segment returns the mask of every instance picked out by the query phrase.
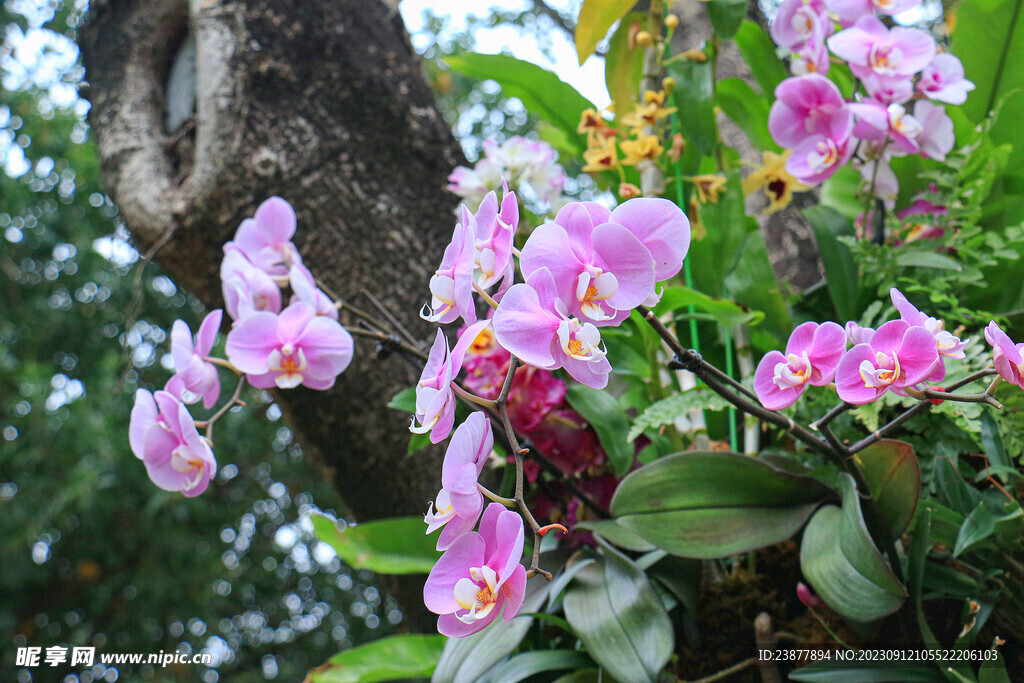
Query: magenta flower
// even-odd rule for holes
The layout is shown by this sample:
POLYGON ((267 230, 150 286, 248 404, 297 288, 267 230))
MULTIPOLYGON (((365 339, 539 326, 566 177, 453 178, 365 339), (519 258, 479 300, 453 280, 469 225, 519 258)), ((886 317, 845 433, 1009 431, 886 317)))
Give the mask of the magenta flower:
POLYGON ((785 0, 779 6, 778 11, 770 27, 771 37, 779 47, 790 48, 809 41, 817 43, 821 43, 831 28, 831 23, 828 19, 822 0, 816 0, 809 2, 805 0, 785 0))
POLYGON ((430 304, 425 304, 420 314, 424 320, 445 324, 453 322, 461 316, 468 325, 477 321, 473 293, 473 274, 475 266, 475 240, 472 217, 467 207, 461 205, 461 219, 454 230, 452 240, 446 248, 440 266, 430 280, 429 287, 432 296, 430 304))
MULTIPOLYGON (((684 212, 675 204, 667 199, 642 197, 628 200, 617 207, 608 215, 607 222, 625 227, 647 248, 654 260, 655 272, 655 281, 660 282, 675 276, 680 270, 690 245, 691 235, 690 223, 684 212)), ((585 203, 595 226, 599 226, 601 214, 599 204, 585 203)))
POLYGON ((527 364, 550 370, 563 368, 576 380, 593 388, 600 389, 606 387, 611 367, 602 348, 599 330, 590 323, 581 323, 578 319, 570 317, 564 303, 559 297, 554 278, 547 268, 540 268, 527 277, 527 282, 514 285, 506 293, 494 315, 493 322, 495 334, 499 344, 527 364))
POLYGON ((926 67, 935 55, 936 47, 934 39, 923 31, 901 27, 889 28, 873 15, 860 17, 853 27, 843 30, 828 38, 827 45, 834 54, 848 62, 855 76, 862 78, 873 75, 890 78, 909 78, 926 67))
POLYGON ((628 315, 628 311, 644 302, 654 289, 655 274, 654 261, 649 250, 629 229, 608 221, 600 212, 605 210, 597 204, 587 207, 583 202, 566 205, 558 214, 555 222, 540 226, 531 234, 522 251, 520 266, 525 278, 544 267, 554 279, 558 297, 567 303, 569 313, 601 325, 618 323, 628 315))
POLYGON ((913 80, 908 77, 887 77, 872 73, 865 75, 862 79, 865 88, 872 98, 886 105, 905 103, 913 97, 913 80))
POLYGON ((481 631, 501 613, 507 622, 517 615, 525 596, 526 570, 520 563, 525 537, 522 517, 497 503, 491 503, 484 512, 478 532, 469 531, 458 537, 433 567, 424 586, 424 601, 427 608, 438 615, 438 632, 449 637, 463 637, 481 631))
POLYGON ((157 391, 155 395, 144 389, 138 389, 130 418, 129 439, 132 452, 145 464, 149 477, 159 488, 169 491, 179 491, 188 497, 196 497, 205 491, 217 470, 217 465, 209 442, 199 434, 194 421, 184 404, 166 391, 157 391))
POLYGON ((851 404, 864 404, 873 401, 890 389, 900 392, 903 388, 926 380, 934 371, 939 360, 934 336, 926 328, 910 325, 902 320, 894 320, 880 326, 868 343, 858 344, 849 350, 839 363, 835 379, 839 398, 851 404))
POLYGON ((942 162, 952 149, 955 142, 954 125, 952 119, 946 114, 944 105, 937 105, 927 100, 922 100, 915 103, 914 116, 921 123, 922 131, 918 137, 922 155, 942 162))
POLYGON ((841 23, 845 26, 849 26, 866 16, 870 16, 874 11, 884 15, 895 15, 919 5, 922 0, 826 0, 827 8, 838 16, 841 23))
POLYGON ((454 350, 449 350, 448 342, 442 331, 438 330, 416 388, 416 410, 414 419, 410 427, 411 432, 419 434, 430 432, 430 441, 436 444, 446 438, 451 432, 455 420, 456 397, 451 384, 460 372, 466 351, 483 329, 490 324, 490 320, 481 320, 467 327, 458 340, 454 350))
POLYGON ((301 263, 301 258, 295 246, 291 241, 296 229, 296 214, 288 202, 278 197, 271 197, 263 202, 258 208, 253 218, 243 220, 236 233, 234 240, 225 245, 225 250, 230 245, 240 250, 253 265, 273 276, 286 276, 292 263, 301 263))
POLYGON ((217 368, 206 360, 212 350, 223 315, 223 311, 219 309, 207 315, 199 327, 194 344, 190 328, 183 320, 176 320, 172 327, 171 338, 171 349, 175 367, 175 374, 167 383, 165 390, 180 398, 186 391, 195 396, 186 403, 193 403, 202 399, 204 408, 209 409, 217 402, 221 388, 217 368))
POLYGON ((808 137, 795 146, 786 163, 786 170, 801 182, 807 185, 816 185, 830 177, 849 160, 853 152, 852 138, 834 139, 821 134, 808 137))
POLYGON ((854 135, 863 140, 879 142, 891 140, 899 151, 908 154, 917 153, 920 149, 918 138, 924 131, 920 122, 908 113, 902 105, 894 103, 887 106, 873 98, 849 105, 857 120, 853 130, 854 135))
POLYGON ((837 144, 848 139, 853 124, 851 111, 838 87, 829 79, 819 74, 813 73, 786 79, 775 90, 776 101, 772 104, 769 116, 769 130, 775 142, 781 146, 791 148, 811 138, 825 137, 837 144))
POLYGON ((933 335, 938 355, 938 362, 934 371, 927 380, 935 382, 942 380, 945 376, 944 358, 963 359, 967 356, 964 350, 968 342, 964 342, 944 329, 944 321, 928 316, 915 307, 899 290, 894 287, 890 291, 891 300, 904 321, 912 326, 917 326, 925 328, 933 335))
POLYGON ((845 330, 848 342, 852 345, 871 342, 870 341, 876 329, 860 325, 854 321, 846 322, 845 330))
POLYGON ((475 267, 473 277, 477 284, 485 290, 490 288, 500 281, 499 296, 511 285, 514 278, 515 267, 512 257, 513 242, 519 219, 518 200, 514 192, 509 192, 506 186, 499 213, 496 194, 492 191, 486 195, 473 219, 475 223, 474 232, 475 239, 474 252, 475 267))
POLYGON ((1015 384, 1024 390, 1024 343, 1014 344, 1011 338, 992 320, 985 330, 985 338, 994 349, 994 364, 999 376, 1008 382, 1015 384))
POLYGON ((290 304, 279 316, 268 312, 257 312, 241 321, 228 335, 226 349, 229 361, 240 371, 247 374, 250 383, 259 388, 294 388, 301 384, 311 389, 326 390, 334 385, 336 377, 348 367, 353 357, 353 341, 351 335, 336 321, 317 315, 314 307, 302 302, 290 304))
POLYGON ((769 410, 780 410, 790 406, 798 400, 808 384, 821 387, 832 381, 841 358, 846 349, 846 335, 843 328, 833 322, 822 323, 806 322, 795 328, 788 341, 785 354, 772 350, 764 356, 755 371, 754 388, 762 404, 769 410))
POLYGON ((225 247, 225 257, 222 262, 220 272, 225 308, 232 319, 238 321, 258 311, 281 312, 282 300, 280 288, 266 272, 254 266, 237 246, 229 242, 225 247))
POLYGON ((478 487, 478 479, 492 450, 494 440, 490 422, 482 412, 473 412, 466 421, 455 430, 445 455, 442 468, 442 488, 426 513, 424 520, 428 526, 427 535, 444 526, 437 542, 437 550, 447 550, 460 535, 473 530, 483 509, 483 496, 478 487))
POLYGON ((953 55, 946 53, 938 53, 923 70, 916 89, 928 98, 950 104, 959 105, 966 101, 968 93, 976 87, 972 81, 966 79, 963 66, 960 60, 953 55))
POLYGON ((291 303, 302 302, 306 303, 313 307, 318 316, 324 316, 336 321, 339 319, 339 312, 331 298, 318 288, 311 272, 303 264, 294 264, 289 271, 289 282, 293 292, 291 303))
POLYGON ((794 51, 790 55, 790 68, 793 75, 798 76, 809 74, 817 74, 824 75, 828 73, 830 65, 830 55, 823 40, 810 40, 790 48, 794 51))

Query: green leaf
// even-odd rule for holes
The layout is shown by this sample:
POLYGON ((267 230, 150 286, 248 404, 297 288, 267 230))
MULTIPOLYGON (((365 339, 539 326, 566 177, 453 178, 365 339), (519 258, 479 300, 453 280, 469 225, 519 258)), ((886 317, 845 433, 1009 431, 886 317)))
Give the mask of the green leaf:
POLYGON ((695 388, 674 394, 651 405, 639 416, 634 421, 627 435, 627 441, 631 443, 647 429, 657 429, 664 425, 673 423, 678 417, 686 415, 694 410, 716 411, 726 409, 730 404, 723 398, 707 388, 695 388))
POLYGON ((778 152, 782 149, 775 143, 768 130, 769 101, 758 94, 744 81, 738 78, 727 78, 719 82, 716 91, 716 103, 732 121, 744 131, 751 143, 758 149, 778 152))
POLYGON ((601 669, 593 668, 575 672, 558 678, 552 683, 602 683, 601 669))
POLYGON ((574 36, 574 40, 580 65, 584 63, 589 56, 593 54, 598 42, 606 35, 613 24, 627 14, 636 5, 636 0, 585 0, 580 12, 574 36))
POLYGON ((1011 541, 1020 534, 1024 515, 1020 506, 1014 501, 1004 499, 1000 502, 982 499, 964 521, 958 533, 953 552, 955 558, 968 549, 997 533, 1011 541))
POLYGON ((424 433, 422 434, 411 434, 407 449, 407 455, 411 455, 431 445, 429 433, 424 433))
POLYGON ((994 642, 991 649, 996 650, 996 656, 992 659, 988 659, 982 664, 978 673, 978 683, 1012 683, 1008 674, 1007 665, 1005 660, 997 649, 994 642))
POLYGON ((613 497, 610 510, 619 523, 668 552, 691 558, 717 558, 748 551, 786 540, 796 533, 822 501, 834 494, 816 479, 781 470, 754 458, 732 453, 709 453, 683 453, 665 457, 632 473, 621 482, 613 497))
POLYGON ((745 61, 751 69, 764 97, 772 97, 775 89, 789 75, 785 65, 776 53, 776 48, 773 42, 754 21, 743 21, 735 35, 734 39, 745 61))
POLYGON ((1012 468, 1012 463, 1004 448, 997 423, 989 411, 984 411, 981 416, 981 440, 984 452, 991 468, 1012 468))
POLYGON ((529 614, 541 608, 547 596, 550 585, 547 581, 532 581, 527 583, 527 595, 520 610, 520 614, 508 621, 498 618, 487 628, 475 634, 460 638, 449 638, 433 675, 431 683, 478 683, 493 669, 495 665, 516 650, 534 621, 529 614))
POLYGON ((452 69, 473 78, 494 80, 499 83, 505 96, 519 98, 529 111, 566 132, 568 139, 575 141, 579 152, 584 148, 584 139, 577 131, 582 111, 594 106, 573 87, 565 83, 554 73, 534 64, 505 55, 490 55, 470 53, 445 58, 452 69))
POLYGON ((757 324, 765 317, 761 311, 753 311, 732 301, 721 299, 715 299, 693 289, 683 286, 668 286, 665 290, 661 299, 653 309, 658 316, 668 312, 678 312, 687 307, 693 306, 696 311, 707 313, 723 326, 730 327, 742 324, 757 324))
POLYGON ((747 13, 747 0, 708 0, 706 5, 710 21, 717 37, 723 40, 727 40, 733 38, 744 21, 747 13))
POLYGON ((804 209, 804 214, 813 229, 826 275, 829 294, 840 320, 855 320, 861 312, 857 310, 858 284, 858 267, 849 246, 838 239, 843 236, 852 236, 854 232, 852 225, 843 216, 833 209, 822 206, 815 206, 804 209))
POLYGON ((680 60, 669 65, 667 74, 676 81, 673 96, 682 133, 687 142, 688 147, 693 146, 706 155, 711 155, 719 142, 717 123, 714 112, 714 92, 711 62, 700 62, 693 60, 680 60))
POLYGON ((569 669, 579 669, 592 667, 594 662, 587 654, 579 651, 559 649, 560 650, 541 650, 525 652, 514 656, 504 664, 496 668, 490 676, 490 680, 496 683, 517 683, 537 674, 545 672, 569 669))
POLYGON ((426 535, 423 520, 419 517, 404 517, 379 520, 350 526, 340 531, 334 520, 324 515, 315 514, 311 517, 317 537, 331 546, 346 563, 357 569, 366 569, 383 574, 405 574, 428 573, 441 555, 436 549, 436 538, 426 535))
POLYGON ((393 396, 386 407, 407 413, 415 413, 416 387, 410 387, 402 390, 393 396))
POLYGON ((618 121, 624 115, 633 110, 633 105, 637 100, 643 75, 644 51, 629 47, 629 34, 635 30, 653 31, 653 19, 649 13, 637 12, 626 15, 611 38, 605 58, 605 81, 618 121))
POLYGON ((921 487, 921 477, 920 466, 912 445, 903 441, 884 439, 856 454, 855 459, 865 478, 879 514, 892 539, 899 538, 912 521, 918 504, 921 487))
MULTIPOLYGON (((707 229, 707 234, 701 239, 696 239, 690 244, 689 257, 695 289, 714 297, 722 297, 725 291, 724 284, 725 278, 738 264, 750 229, 756 230, 756 223, 748 223, 745 213, 743 193, 738 170, 727 173, 727 183, 717 203, 708 203, 700 206, 700 216, 707 229)), ((771 284, 775 287, 774 278, 771 284)))
POLYGON ((830 505, 821 508, 812 517, 804 532, 800 555, 802 572, 817 594, 836 612, 854 621, 871 622, 895 612, 903 603, 907 594, 872 541, 862 518, 858 492, 850 474, 842 473, 840 479, 843 500, 842 508, 830 505))
POLYGON ((594 427, 600 442, 609 458, 615 472, 619 477, 628 472, 633 463, 635 450, 626 440, 626 435, 629 429, 629 422, 622 408, 611 394, 579 384, 570 384, 567 389, 567 398, 571 406, 594 427))
POLYGON ((673 652, 674 636, 671 622, 646 575, 627 558, 607 545, 602 545, 602 558, 579 572, 566 592, 563 603, 565 615, 593 658, 615 679, 632 682, 655 681, 673 652))
POLYGON ((596 533, 609 542, 618 547, 635 552, 648 552, 655 549, 654 545, 640 537, 634 532, 620 525, 614 520, 590 520, 577 523, 573 530, 588 530, 596 533))
POLYGON ((755 310, 763 311, 765 318, 758 330, 772 335, 778 340, 786 339, 794 327, 786 301, 780 290, 768 255, 766 243, 761 233, 755 229, 748 233, 739 254, 739 260, 723 281, 724 293, 743 305, 755 310))
POLYGON ((447 640, 443 635, 404 634, 386 637, 340 652, 323 665, 310 672, 309 680, 313 683, 369 683, 427 677, 433 673, 447 640))
POLYGON ((887 683, 898 680, 902 683, 938 683, 946 680, 937 669, 910 665, 903 666, 889 662, 864 661, 860 662, 816 662, 788 673, 790 680, 812 683, 887 683))
POLYGON ((928 251, 913 251, 903 253, 898 255, 896 260, 898 265, 902 267, 921 267, 947 270, 962 271, 962 266, 960 262, 948 256, 928 251))

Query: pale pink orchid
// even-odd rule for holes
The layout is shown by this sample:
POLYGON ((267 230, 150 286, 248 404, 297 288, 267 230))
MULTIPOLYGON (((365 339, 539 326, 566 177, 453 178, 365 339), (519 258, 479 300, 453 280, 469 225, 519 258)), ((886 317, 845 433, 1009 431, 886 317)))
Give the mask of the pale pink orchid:
POLYGON ((461 206, 461 219, 455 228, 451 242, 447 245, 440 266, 430 280, 431 303, 424 305, 420 315, 426 321, 444 324, 450 323, 462 317, 466 324, 473 324, 477 320, 473 295, 473 273, 476 266, 474 224, 471 214, 466 206, 461 206))
POLYGON ((1024 389, 1024 343, 1015 344, 1009 336, 997 325, 995 321, 991 321, 985 330, 985 338, 993 348, 995 368, 999 375, 1003 379, 1024 389))
POLYGON ((850 160, 854 148, 851 138, 835 139, 819 134, 806 138, 794 147, 786 163, 786 170, 805 185, 816 185, 830 177, 850 160))
POLYGON ((439 329, 416 387, 416 406, 414 419, 409 430, 417 434, 429 433, 431 442, 437 444, 451 433, 455 418, 456 396, 451 384, 461 370, 465 354, 482 330, 490 324, 491 320, 481 320, 467 327, 458 340, 454 349, 450 350, 447 339, 439 329))
POLYGON ((874 197, 890 202, 896 201, 899 190, 899 181, 890 164, 892 155, 887 151, 880 156, 874 158, 861 165, 860 170, 863 191, 867 194, 873 192, 874 197))
POLYGON ((764 356, 755 371, 754 388, 762 404, 769 410, 780 410, 790 406, 798 400, 808 385, 823 386, 833 381, 836 369, 846 349, 846 335, 843 328, 833 322, 822 323, 806 322, 795 328, 788 341, 785 354, 772 350, 764 356))
POLYGON ((824 75, 828 73, 830 65, 830 55, 823 40, 809 40, 803 43, 793 46, 790 56, 790 71, 795 76, 800 76, 808 74, 817 74, 824 75))
POLYGON ((608 210, 595 203, 577 202, 568 205, 559 212, 554 223, 548 223, 535 229, 524 246, 520 260, 520 267, 525 278, 542 268, 551 273, 560 299, 566 303, 570 314, 598 325, 616 324, 626 317, 631 309, 643 303, 654 291, 655 275, 655 262, 648 248, 627 228, 612 222, 608 210))
POLYGON ((263 202, 257 209, 253 218, 247 218, 240 224, 233 241, 228 243, 241 251, 252 264, 272 276, 286 276, 291 265, 295 263, 301 263, 301 258, 295 246, 291 241, 296 229, 296 214, 288 202, 278 197, 271 197, 263 202))
POLYGON ((219 396, 221 387, 216 366, 207 360, 212 349, 223 317, 223 311, 219 309, 207 315, 201 323, 194 341, 188 324, 181 320, 176 320, 172 326, 171 339, 171 351, 176 373, 167 383, 166 390, 179 398, 184 398, 188 394, 192 394, 185 403, 193 403, 203 400, 204 408, 209 409, 215 404, 219 396))
POLYGON ((866 90, 871 97, 887 106, 893 104, 900 104, 905 103, 913 97, 914 91, 914 86, 912 78, 903 76, 893 77, 882 76, 871 72, 860 78, 866 90))
POLYGON ((934 371, 939 359, 935 339, 930 331, 922 327, 910 325, 902 320, 892 320, 880 326, 868 343, 860 343, 851 348, 841 360, 836 372, 835 380, 839 397, 848 403, 859 405, 872 402, 890 389, 902 393, 904 388, 926 380, 934 371))
POLYGON ((770 109, 768 125, 773 139, 780 146, 792 148, 809 139, 828 138, 837 146, 848 139, 853 125, 852 113, 839 89, 831 80, 817 73, 811 73, 786 79, 775 90, 775 101, 770 109))
POLYGON ((920 5, 921 0, 826 0, 827 8, 836 15, 844 26, 852 25, 865 16, 872 16, 873 11, 885 15, 896 15, 920 5))
POLYGON ((922 100, 915 103, 914 116, 921 124, 922 130, 918 137, 921 152, 924 156, 941 161, 945 160, 946 155, 952 150, 955 142, 954 124, 952 120, 945 112, 945 107, 926 100, 922 100))
POLYGON ((166 491, 179 491, 188 497, 198 496, 206 490, 218 467, 210 443, 199 434, 194 421, 184 404, 167 391, 158 391, 154 394, 142 388, 136 391, 135 403, 130 416, 129 439, 131 450, 145 465, 149 476, 156 486, 166 491))
POLYGON ((502 182, 502 175, 505 170, 501 164, 495 160, 483 158, 472 169, 461 165, 456 167, 448 177, 450 191, 466 200, 472 206, 478 206, 488 192, 500 187, 502 182))
MULTIPOLYGON (((663 198, 638 197, 622 203, 609 214, 607 222, 623 226, 637 237, 650 253, 654 261, 656 282, 661 282, 675 276, 681 269, 691 241, 691 228, 687 216, 675 203, 663 198)), ((595 227, 599 225, 600 210, 585 202, 592 213, 595 227)), ((653 290, 645 304, 653 305, 658 297, 653 290)))
POLYGON ((778 11, 770 27, 770 34, 775 43, 781 47, 793 49, 795 46, 809 42, 820 44, 831 31, 831 22, 828 18, 822 0, 784 0, 779 6, 778 11))
POLYGON ((272 313, 280 313, 282 306, 282 298, 279 285, 264 271, 254 266, 236 246, 229 242, 225 247, 225 257, 221 265, 220 273, 226 312, 233 320, 238 321, 258 311, 268 311, 272 313))
POLYGON ((963 104, 966 100, 969 92, 975 89, 975 84, 971 81, 966 79, 962 63, 956 56, 946 53, 938 53, 923 70, 917 85, 918 91, 930 99, 956 105, 963 104))
POLYGON ((555 161, 557 156, 553 148, 548 144, 542 141, 535 141, 522 136, 512 136, 499 145, 491 137, 484 141, 483 146, 486 157, 495 161, 507 169, 514 171, 521 171, 531 168, 537 169, 555 161))
POLYGON ((827 45, 834 54, 848 62, 853 73, 860 78, 873 75, 891 78, 898 77, 908 78, 920 71, 931 62, 936 52, 935 40, 923 31, 901 27, 889 28, 873 15, 862 16, 851 28, 844 29, 827 39, 827 45))
POLYGON ((351 335, 338 322, 317 314, 313 307, 302 301, 290 305, 278 315, 268 312, 257 312, 244 319, 227 335, 226 349, 229 361, 240 371, 247 374, 250 383, 259 388, 293 388, 302 385, 312 389, 325 390, 333 386, 337 376, 347 368, 353 358, 353 341, 351 335))
POLYGON ((506 293, 494 314, 493 325, 498 343, 525 363, 549 370, 563 368, 576 380, 593 388, 600 389, 606 387, 611 366, 606 357, 607 353, 601 346, 600 331, 592 324, 569 316, 565 303, 560 299, 555 281, 548 268, 540 268, 527 277, 527 282, 514 285, 506 293))
POLYGON ((339 312, 332 299, 317 287, 315 279, 311 272, 302 264, 294 264, 289 271, 289 281, 293 294, 290 303, 303 302, 313 307, 318 316, 324 316, 336 321, 339 319, 339 312))
POLYGON ((503 198, 499 209, 496 193, 490 192, 485 196, 476 214, 472 219, 474 223, 474 264, 473 279, 483 290, 488 290, 500 281, 497 299, 513 283, 515 268, 512 251, 514 238, 519 222, 519 209, 517 196, 505 186, 503 198))
POLYGON ((890 296, 893 304, 901 316, 901 319, 910 325, 922 327, 928 330, 934 336, 938 358, 935 370, 927 379, 936 383, 945 377, 944 359, 948 358, 960 360, 966 358, 965 348, 970 341, 962 341, 944 328, 944 321, 927 315, 915 307, 896 287, 890 289, 890 296))
POLYGON ((454 432, 445 454, 442 469, 442 488, 426 513, 424 520, 429 534, 443 527, 438 539, 436 549, 442 551, 448 549, 459 536, 472 530, 478 520, 483 509, 483 496, 478 487, 478 479, 492 451, 494 439, 490 422, 482 412, 474 412, 454 432))
POLYGON ((874 328, 862 326, 853 321, 848 321, 845 326, 845 330, 848 342, 852 345, 864 343, 869 343, 875 332, 874 328))
POLYGON ((481 631, 501 614, 506 622, 518 614, 525 595, 526 570, 520 563, 525 537, 522 519, 518 514, 497 503, 492 503, 484 511, 478 532, 469 531, 459 536, 437 562, 428 576, 424 589, 424 603, 429 610, 439 615, 438 632, 449 637, 463 637, 481 631))
POLYGON ((854 135, 863 140, 879 142, 891 141, 900 152, 907 154, 917 153, 920 149, 918 138, 923 132, 923 126, 915 117, 911 116, 901 104, 894 103, 887 106, 873 98, 849 105, 857 120, 853 130, 854 135))

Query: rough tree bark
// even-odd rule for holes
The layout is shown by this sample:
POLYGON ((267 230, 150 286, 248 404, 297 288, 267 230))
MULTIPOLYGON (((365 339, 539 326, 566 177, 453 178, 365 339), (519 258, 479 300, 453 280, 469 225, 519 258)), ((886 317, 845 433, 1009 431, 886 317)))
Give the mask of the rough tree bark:
MULTIPOLYGON (((154 258, 182 285, 212 308, 222 305, 218 273, 222 245, 267 196, 280 195, 294 204, 300 221, 296 242, 307 265, 340 295, 368 308, 361 292, 369 289, 419 338, 430 332, 416 315, 452 227, 454 198, 444 190, 446 174, 463 156, 437 108, 399 17, 379 0, 95 0, 80 39, 92 106, 90 121, 101 159, 104 181, 138 247, 144 252, 161 244, 154 258), (191 119, 166 130, 167 77, 186 40, 195 49, 194 108, 191 119)), ((331 392, 293 390, 277 396, 304 450, 323 466, 347 505, 360 520, 422 513, 438 486, 438 462, 433 458, 406 458, 408 417, 384 408, 388 397, 416 380, 417 372, 400 359, 376 360, 372 343, 357 339, 357 357, 331 392)))

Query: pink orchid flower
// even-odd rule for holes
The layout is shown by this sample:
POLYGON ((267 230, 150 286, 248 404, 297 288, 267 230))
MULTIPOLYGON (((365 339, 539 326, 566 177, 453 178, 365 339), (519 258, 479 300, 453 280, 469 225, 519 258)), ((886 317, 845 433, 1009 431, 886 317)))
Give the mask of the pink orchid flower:
POLYGON ((443 324, 451 323, 462 317, 468 325, 477 321, 473 293, 473 274, 475 266, 475 237, 472 216, 467 207, 461 205, 461 221, 456 226, 451 241, 446 248, 440 266, 430 280, 431 303, 424 305, 420 315, 424 320, 443 324))
POLYGON ((243 319, 258 311, 267 311, 278 314, 281 310, 282 302, 280 287, 266 272, 254 266, 236 246, 229 242, 225 247, 225 255, 220 271, 225 308, 231 318, 236 321, 243 319))
POLYGON ((449 637, 463 637, 481 631, 501 613, 507 622, 517 615, 525 597, 526 571, 520 562, 526 535, 521 516, 497 503, 491 503, 484 512, 478 532, 469 531, 458 537, 433 567, 424 586, 424 601, 427 608, 438 615, 438 632, 449 637))
POLYGON ((234 240, 228 244, 239 249, 253 265, 273 276, 286 276, 289 268, 293 263, 301 263, 301 258, 295 246, 291 241, 296 229, 296 214, 288 202, 278 197, 271 197, 263 202, 257 209, 254 217, 243 220, 236 233, 234 240))
POLYGON ((506 168, 515 171, 519 171, 532 167, 542 167, 555 161, 556 153, 550 145, 542 141, 535 141, 522 136, 512 136, 499 145, 491 137, 484 141, 483 146, 486 157, 494 160, 506 168))
POLYGON ((940 381, 945 377, 944 359, 964 359, 966 355, 965 348, 969 342, 962 341, 951 333, 944 329, 944 321, 928 316, 915 307, 897 288, 893 287, 890 291, 891 300, 904 321, 910 325, 922 327, 928 330, 934 336, 938 358, 938 362, 934 371, 927 380, 935 382, 940 381))
POLYGON ((500 281, 498 297, 513 283, 515 267, 512 255, 514 236, 518 227, 519 217, 518 199, 514 192, 509 192, 506 185, 499 212, 496 193, 491 192, 486 195, 473 219, 475 223, 474 268, 473 279, 480 287, 487 290, 500 281))
POLYGON ((846 322, 845 329, 848 342, 852 345, 864 343, 869 343, 876 329, 860 325, 854 321, 846 322))
POLYGON ((860 17, 853 27, 843 30, 828 38, 827 45, 834 54, 848 62, 853 73, 860 78, 872 75, 892 78, 896 77, 909 78, 926 67, 935 56, 936 48, 934 39, 923 31, 901 27, 889 28, 873 15, 860 17))
POLYGON ((860 172, 862 183, 862 191, 868 194, 872 192, 874 197, 888 201, 895 201, 899 191, 899 181, 891 166, 892 155, 887 149, 885 152, 861 165, 860 172))
POLYGON ((219 309, 207 315, 201 324, 194 341, 188 324, 181 320, 176 320, 172 327, 171 338, 171 349, 176 373, 167 383, 166 390, 180 398, 186 391, 194 396, 185 403, 193 403, 202 399, 204 408, 209 409, 215 404, 219 396, 221 387, 216 366, 206 360, 212 350, 223 315, 223 311, 219 309))
POLYGON ((459 536, 472 530, 478 521, 483 508, 483 496, 478 487, 478 479, 493 448, 494 439, 490 422, 482 412, 473 412, 466 421, 455 430, 444 457, 442 469, 442 488, 426 513, 424 520, 429 534, 444 526, 435 547, 441 551, 448 549, 459 536))
POLYGON ((811 73, 806 75, 785 79, 775 90, 776 101, 772 104, 769 115, 769 130, 775 142, 781 146, 792 148, 810 138, 825 137, 837 144, 848 139, 853 123, 851 111, 838 87, 829 79, 819 74, 811 73))
POLYGON ((333 386, 337 376, 347 368, 353 358, 353 341, 351 335, 338 322, 316 314, 314 307, 302 302, 290 304, 279 316, 269 312, 257 312, 241 321, 228 335, 226 349, 229 361, 240 371, 247 374, 250 383, 259 388, 293 388, 302 385, 312 389, 325 390, 333 386))
POLYGON ((455 420, 456 397, 451 385, 459 373, 467 350, 484 328, 491 324, 490 320, 481 320, 467 327, 458 340, 454 349, 449 351, 448 340, 439 329, 416 387, 416 408, 414 420, 410 426, 410 431, 417 434, 429 433, 431 442, 436 444, 446 438, 451 432, 455 420))
MULTIPOLYGON (((675 276, 681 269, 691 241, 691 230, 689 221, 684 212, 668 199, 640 197, 623 202, 608 215, 607 222, 625 227, 647 248, 654 260, 656 282, 661 282, 675 276)), ((600 209, 589 205, 595 227, 599 225, 600 209)), ((648 306, 657 303, 657 297, 652 289, 651 296, 645 302, 648 306)))
POLYGON ((754 388, 762 404, 769 410, 780 410, 794 404, 802 394, 807 385, 824 386, 833 380, 837 367, 846 349, 846 335, 844 329, 834 322, 823 323, 807 322, 795 328, 788 341, 785 354, 772 350, 764 356, 755 371, 754 388))
POLYGON ((566 206, 558 214, 555 222, 540 226, 531 234, 522 251, 520 266, 525 278, 545 267, 554 279, 558 295, 569 307, 569 313, 599 325, 616 324, 626 317, 631 309, 644 302, 654 290, 655 274, 654 261, 649 250, 629 229, 611 222, 606 210, 598 204, 577 202, 566 206))
POLYGON ((894 103, 887 106, 873 98, 849 105, 857 120, 853 130, 854 135, 863 140, 882 142, 890 140, 901 153, 912 154, 917 153, 920 149, 918 138, 923 132, 923 126, 917 119, 910 115, 902 105, 894 103))
POLYGON ((336 321, 340 318, 338 309, 330 297, 317 287, 314 276, 303 264, 294 264, 289 271, 289 282, 293 292, 291 303, 302 302, 306 303, 313 307, 318 316, 324 316, 336 321))
POLYGON ((831 28, 831 22, 828 18, 822 0, 785 0, 779 6, 778 11, 770 27, 770 34, 775 43, 781 47, 788 48, 811 41, 821 43, 831 28))
POLYGON ((999 376, 1006 381, 1014 384, 1024 389, 1024 343, 1014 344, 1011 338, 992 320, 985 330, 985 338, 993 348, 994 354, 994 364, 999 376))
POLYGON ((865 75, 862 79, 865 88, 871 97, 887 106, 891 104, 900 104, 905 103, 913 97, 913 90, 914 86, 912 78, 900 76, 896 77, 887 77, 872 73, 865 75))
POLYGON ((911 325, 902 320, 894 320, 881 325, 868 343, 857 344, 847 352, 838 366, 835 379, 839 397, 848 403, 859 405, 873 401, 890 389, 900 392, 903 388, 924 381, 934 372, 938 357, 934 335, 925 328, 911 325))
POLYGON ((793 46, 790 56, 790 71, 795 76, 800 76, 808 74, 815 74, 824 75, 828 73, 830 65, 830 55, 823 40, 809 40, 803 43, 793 46))
POLYGON ((593 324, 570 317, 563 301, 559 297, 555 281, 547 267, 532 272, 525 283, 516 284, 506 293, 494 314, 493 323, 498 343, 525 363, 549 370, 563 368, 576 380, 593 388, 600 389, 606 387, 611 366, 601 345, 600 331, 593 324))
POLYGON ((952 120, 946 113, 944 105, 937 105, 927 100, 921 100, 916 103, 914 110, 914 117, 921 123, 922 131, 918 138, 922 155, 942 162, 946 156, 952 149, 955 142, 954 124, 952 120))
POLYGON ((836 15, 844 26, 852 25, 865 16, 870 16, 874 12, 885 15, 895 15, 917 6, 922 0, 826 0, 827 8, 836 15))
POLYGON ((819 184, 830 177, 850 160, 854 149, 851 138, 837 139, 818 134, 806 138, 794 147, 786 163, 786 170, 803 184, 810 185, 819 184))
POLYGON ((167 391, 158 391, 154 394, 144 389, 138 389, 130 418, 129 439, 132 452, 145 464, 149 476, 156 486, 166 491, 179 491, 188 497, 198 496, 206 490, 212 477, 216 474, 217 465, 210 443, 199 434, 194 421, 184 404, 167 391))
POLYGON ((969 92, 975 89, 975 84, 971 81, 966 79, 962 63, 956 56, 946 53, 938 53, 923 70, 917 85, 918 91, 931 99, 955 105, 962 105, 966 100, 969 92))

